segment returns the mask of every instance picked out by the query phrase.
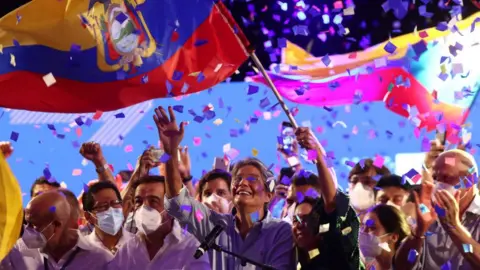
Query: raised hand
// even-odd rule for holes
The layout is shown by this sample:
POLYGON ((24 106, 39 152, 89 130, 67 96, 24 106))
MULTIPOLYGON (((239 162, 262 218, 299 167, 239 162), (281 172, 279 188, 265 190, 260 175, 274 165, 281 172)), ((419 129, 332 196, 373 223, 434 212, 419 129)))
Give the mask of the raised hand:
POLYGON ((295 133, 298 144, 303 148, 309 150, 314 150, 319 151, 324 155, 326 154, 325 151, 316 137, 311 129, 307 127, 300 127, 296 129, 295 133))
POLYGON ((10 157, 13 152, 13 147, 12 147, 10 142, 0 142, 0 152, 2 152, 4 157, 6 158, 10 157))
POLYGON ((179 168, 180 173, 183 178, 187 178, 191 176, 191 162, 190 157, 187 146, 183 147, 179 147, 178 149, 180 157, 180 161, 179 168))
POLYGON ((428 230, 431 225, 436 221, 437 215, 432 203, 432 199, 433 190, 434 186, 432 177, 430 173, 425 169, 423 169, 422 174, 422 180, 420 193, 414 192, 415 203, 417 214, 417 219, 416 236, 420 237, 424 235, 428 230))
POLYGON ((156 158, 156 157, 153 152, 154 148, 152 147, 143 152, 143 153, 139 158, 137 162, 136 169, 140 175, 138 176, 141 177, 147 175, 151 169, 160 165, 160 163, 156 158))
POLYGON ((427 153, 424 160, 425 165, 429 168, 433 167, 434 162, 439 155, 443 152, 445 151, 445 146, 441 144, 441 142, 437 139, 433 139, 435 140, 430 141, 430 149, 427 153))
POLYGON ((164 108, 160 106, 161 107, 156 108, 155 111, 154 119, 159 135, 161 143, 166 153, 170 155, 174 154, 174 151, 178 151, 178 147, 183 139, 184 133, 184 129, 185 123, 183 122, 177 125, 175 115, 171 106, 168 107, 169 115, 168 117, 164 108))
POLYGON ((95 163, 100 163, 105 161, 101 147, 98 143, 92 142, 86 142, 88 143, 83 143, 79 151, 82 156, 86 159, 91 161, 95 163))

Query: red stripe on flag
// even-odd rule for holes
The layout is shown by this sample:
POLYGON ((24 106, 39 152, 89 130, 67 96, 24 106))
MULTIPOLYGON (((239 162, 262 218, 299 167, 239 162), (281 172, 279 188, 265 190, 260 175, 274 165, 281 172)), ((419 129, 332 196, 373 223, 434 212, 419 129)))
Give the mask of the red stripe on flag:
POLYGON ((86 83, 55 77, 56 83, 48 88, 43 80, 43 75, 24 71, 18 71, 0 76, 0 107, 37 111, 78 113, 115 110, 148 100, 165 97, 168 95, 166 84, 167 78, 173 86, 172 94, 176 96, 183 95, 182 90, 184 83, 190 86, 186 95, 207 89, 223 81, 231 75, 249 57, 244 46, 249 44, 240 29, 234 32, 230 16, 223 5, 217 4, 217 8, 213 8, 211 14, 198 28, 185 44, 161 66, 147 73, 148 77, 148 83, 142 84, 142 75, 126 80, 102 83, 86 83), (181 81, 171 81, 174 71, 184 72, 181 81), (206 44, 195 47, 195 42, 199 40, 208 40, 206 44), (204 78, 200 83, 194 73, 202 72, 204 78), (220 64, 221 68, 215 73, 220 64))

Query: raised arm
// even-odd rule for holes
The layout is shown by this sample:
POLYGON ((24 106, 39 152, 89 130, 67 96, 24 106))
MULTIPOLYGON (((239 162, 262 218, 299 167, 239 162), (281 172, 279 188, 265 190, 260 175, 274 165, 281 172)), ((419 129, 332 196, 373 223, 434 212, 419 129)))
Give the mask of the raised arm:
POLYGON ((125 189, 121 192, 123 203, 123 207, 125 215, 128 215, 133 208, 134 204, 134 191, 133 187, 138 180, 142 177, 148 175, 150 170, 158 165, 158 163, 155 159, 152 153, 153 147, 144 152, 138 159, 135 169, 125 189))
POLYGON ((414 193, 416 212, 417 210, 417 225, 415 231, 403 241, 396 253, 394 260, 395 269, 415 269, 418 265, 418 259, 420 258, 423 251, 423 247, 425 240, 425 236, 430 226, 436 221, 436 214, 431 202, 431 198, 433 190, 433 181, 428 168, 424 167, 422 174, 422 182, 420 194, 414 193), (408 254, 419 254, 413 258, 408 254))
POLYGON ((194 199, 183 185, 182 179, 179 168, 179 153, 178 149, 184 134, 184 123, 177 125, 174 113, 172 107, 168 107, 169 113, 168 117, 164 108, 160 107, 155 110, 154 120, 158 129, 160 139, 166 155, 168 155, 168 160, 166 163, 165 177, 166 179, 165 183, 166 187, 165 208, 169 214, 175 218, 183 225, 187 225, 187 230, 193 234, 199 241, 203 241, 205 237, 210 231, 219 221, 219 219, 227 219, 227 217, 216 213, 194 199))
POLYGON ((319 181, 316 186, 320 189, 321 194, 325 204, 325 210, 328 214, 335 210, 336 198, 337 191, 336 186, 336 180, 327 165, 326 160, 326 155, 325 151, 313 133, 310 128, 301 127, 296 130, 297 142, 304 148, 308 150, 310 155, 314 154, 319 178, 318 176, 319 181))
POLYGON ((98 181, 109 181, 115 184, 115 179, 103 154, 101 147, 98 143, 92 142, 86 142, 88 143, 83 143, 79 151, 82 156, 93 163, 96 169, 98 176, 98 181))

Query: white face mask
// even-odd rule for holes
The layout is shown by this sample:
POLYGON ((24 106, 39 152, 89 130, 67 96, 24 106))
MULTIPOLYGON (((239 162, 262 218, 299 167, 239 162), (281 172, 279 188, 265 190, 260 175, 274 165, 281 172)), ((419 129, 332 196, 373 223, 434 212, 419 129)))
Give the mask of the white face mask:
POLYGON ((388 245, 389 244, 385 242, 381 244, 379 238, 385 235, 383 235, 379 237, 372 234, 365 233, 360 231, 359 236, 359 246, 361 251, 363 255, 364 256, 368 258, 374 258, 380 255, 383 249, 389 252, 391 251, 388 245))
POLYGON ((231 203, 226 199, 214 193, 210 195, 204 202, 209 204, 211 205, 215 202, 219 207, 219 209, 220 213, 225 214, 229 214, 231 211, 231 203))
POLYGON ((134 217, 136 228, 137 226, 138 230, 146 235, 150 234, 156 231, 162 224, 162 214, 165 210, 160 213, 156 210, 152 208, 145 205, 142 205, 135 213, 134 217))
POLYGON ((371 207, 375 204, 374 193, 373 189, 368 186, 361 183, 357 183, 353 188, 350 193, 350 201, 353 207, 357 210, 363 211, 371 207))
POLYGON ((96 215, 98 222, 98 227, 104 232, 110 235, 116 235, 118 232, 122 227, 124 221, 124 217, 122 208, 114 208, 110 207, 109 209, 103 212, 100 212, 96 214, 96 215))
MULTIPOLYGON (((39 232, 34 229, 30 227, 25 227, 23 235, 22 234, 22 239, 26 246, 30 249, 44 249, 48 241, 53 235, 48 239, 44 236, 42 232, 39 232)), ((48 228, 51 224, 51 223, 44 228, 48 228)))

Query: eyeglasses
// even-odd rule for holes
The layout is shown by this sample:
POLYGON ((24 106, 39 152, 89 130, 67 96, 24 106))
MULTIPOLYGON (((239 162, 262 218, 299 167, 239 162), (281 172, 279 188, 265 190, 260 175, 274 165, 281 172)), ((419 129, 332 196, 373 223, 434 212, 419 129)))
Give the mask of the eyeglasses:
POLYGON ((237 185, 243 180, 248 180, 246 181, 256 183, 259 182, 261 180, 260 177, 261 176, 251 175, 238 175, 234 177, 233 178, 233 185, 237 185))
POLYGON ((122 206, 122 200, 112 200, 112 201, 95 205, 92 210, 96 212, 102 212, 107 210, 111 207, 114 208, 121 208, 122 206))

